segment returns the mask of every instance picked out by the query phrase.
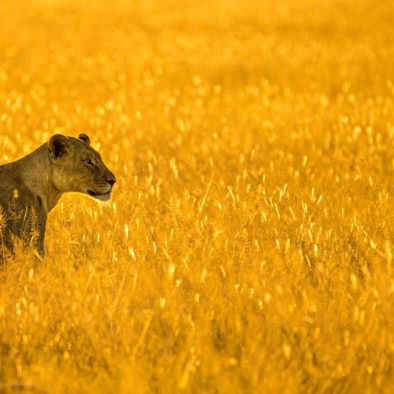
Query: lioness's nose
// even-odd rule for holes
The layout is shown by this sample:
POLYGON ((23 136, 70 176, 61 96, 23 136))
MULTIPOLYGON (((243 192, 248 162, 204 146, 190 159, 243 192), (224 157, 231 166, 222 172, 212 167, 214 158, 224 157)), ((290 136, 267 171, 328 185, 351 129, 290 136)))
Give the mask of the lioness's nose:
POLYGON ((115 184, 116 180, 115 175, 111 173, 107 175, 106 180, 112 187, 115 184))

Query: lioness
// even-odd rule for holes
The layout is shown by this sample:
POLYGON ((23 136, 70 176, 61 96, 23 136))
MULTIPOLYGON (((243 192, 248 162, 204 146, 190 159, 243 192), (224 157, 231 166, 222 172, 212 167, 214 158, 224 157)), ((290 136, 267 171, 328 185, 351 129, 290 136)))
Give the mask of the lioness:
POLYGON ((16 161, 0 166, 0 262, 8 249, 11 253, 13 249, 11 240, 13 234, 22 239, 25 245, 36 249, 41 256, 45 255, 44 238, 48 213, 54 208, 63 193, 68 192, 79 192, 87 194, 99 200, 106 201, 110 199, 112 188, 116 181, 114 174, 105 166, 98 152, 90 146, 90 138, 85 134, 80 134, 78 138, 55 134, 50 140, 28 155, 16 161))

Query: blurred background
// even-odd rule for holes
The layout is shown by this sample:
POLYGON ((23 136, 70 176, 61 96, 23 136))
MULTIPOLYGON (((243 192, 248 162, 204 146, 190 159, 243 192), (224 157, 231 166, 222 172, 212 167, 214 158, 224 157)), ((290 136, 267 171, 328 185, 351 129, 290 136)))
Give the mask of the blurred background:
POLYGON ((393 392, 394 320, 393 222, 394 130, 394 5, 393 1, 347 0, 289 0, 145 1, 1 0, 0 9, 0 164, 13 160, 44 144, 55 132, 75 136, 84 131, 118 179, 111 202, 101 205, 82 195, 65 195, 48 220, 46 260, 38 264, 32 255, 21 253, 0 270, 0 393, 15 390, 45 393, 288 393, 297 392, 364 393, 393 392))

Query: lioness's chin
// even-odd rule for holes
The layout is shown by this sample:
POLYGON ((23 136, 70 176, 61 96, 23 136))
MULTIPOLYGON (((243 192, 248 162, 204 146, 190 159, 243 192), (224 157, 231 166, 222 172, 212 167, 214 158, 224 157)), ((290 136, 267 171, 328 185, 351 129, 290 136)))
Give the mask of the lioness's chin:
POLYGON ((107 194, 103 194, 95 197, 97 200, 104 201, 109 201, 111 196, 111 193, 105 193, 107 194))
POLYGON ((92 197, 98 200, 102 201, 106 201, 110 200, 111 194, 111 192, 103 193, 102 194, 93 192, 92 191, 88 191, 88 194, 92 197))

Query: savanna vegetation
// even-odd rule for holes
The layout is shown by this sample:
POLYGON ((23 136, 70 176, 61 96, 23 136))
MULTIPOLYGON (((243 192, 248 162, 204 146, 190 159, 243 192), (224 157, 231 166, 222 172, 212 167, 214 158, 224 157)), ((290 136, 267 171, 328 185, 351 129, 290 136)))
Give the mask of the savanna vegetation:
POLYGON ((118 179, 111 202, 103 204, 78 194, 64 196, 50 216, 46 234, 47 256, 42 262, 35 255, 20 251, 0 268, 0 392, 89 393, 394 393, 394 44, 394 2, 365 0, 131 1, 2 0, 0 4, 0 164, 19 158, 58 133, 74 135, 85 131, 118 179))

